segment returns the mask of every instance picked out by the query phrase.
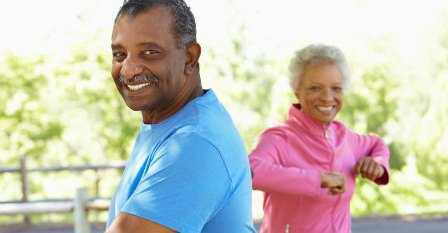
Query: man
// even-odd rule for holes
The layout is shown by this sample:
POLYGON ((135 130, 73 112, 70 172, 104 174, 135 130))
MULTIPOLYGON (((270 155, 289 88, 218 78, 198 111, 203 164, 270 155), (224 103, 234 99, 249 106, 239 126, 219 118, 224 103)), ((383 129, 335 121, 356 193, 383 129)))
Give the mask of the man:
POLYGON ((218 100, 212 90, 202 90, 198 60, 202 49, 196 41, 196 31, 194 18, 189 8, 183 0, 130 0, 122 6, 116 18, 112 34, 112 76, 117 87, 128 107, 142 113, 143 123, 118 189, 111 203, 107 229, 107 233, 160 233, 171 232, 194 233, 240 233, 253 232, 251 213, 251 179, 247 156, 242 141, 227 112, 218 100))

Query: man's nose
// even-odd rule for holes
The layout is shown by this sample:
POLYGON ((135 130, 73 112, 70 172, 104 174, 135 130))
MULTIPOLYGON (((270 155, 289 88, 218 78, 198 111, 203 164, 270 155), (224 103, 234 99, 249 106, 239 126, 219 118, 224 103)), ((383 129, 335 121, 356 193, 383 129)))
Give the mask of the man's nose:
POLYGON ((136 76, 142 74, 142 73, 144 69, 142 64, 138 61, 129 57, 123 61, 122 66, 120 73, 121 76, 126 80, 131 80, 136 76))

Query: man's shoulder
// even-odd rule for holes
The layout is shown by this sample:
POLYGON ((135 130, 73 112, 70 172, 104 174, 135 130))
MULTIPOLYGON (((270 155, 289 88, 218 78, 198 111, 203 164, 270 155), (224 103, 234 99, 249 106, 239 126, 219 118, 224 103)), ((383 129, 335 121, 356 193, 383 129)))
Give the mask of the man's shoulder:
POLYGON ((194 127, 185 126, 175 131, 164 140, 160 146, 158 150, 160 156, 169 155, 170 159, 184 159, 188 156, 190 158, 198 156, 204 156, 203 159, 211 158, 216 156, 211 156, 212 154, 219 155, 220 152, 214 143, 204 136, 199 133, 194 127), (209 155, 206 158, 205 155, 209 155))
POLYGON ((194 135, 197 139, 201 138, 206 140, 219 148, 227 144, 233 144, 237 143, 236 140, 241 140, 241 138, 228 111, 215 99, 217 101, 203 101, 191 106, 188 115, 186 113, 183 119, 179 121, 173 129, 170 136, 181 135, 185 136, 194 135))
POLYGON ((203 134, 199 128, 193 125, 182 125, 184 126, 180 127, 174 131, 164 140, 164 144, 176 144, 180 145, 197 144, 203 144, 201 143, 209 144, 213 145, 213 144, 206 135, 203 134))
POLYGON ((216 146, 216 145, 206 138, 194 131, 188 131, 186 132, 177 132, 166 139, 157 150, 154 159, 151 164, 157 171, 157 167, 170 167, 177 171, 191 171, 195 169, 208 169, 213 168, 216 175, 228 177, 225 164, 222 159, 222 153, 216 146))

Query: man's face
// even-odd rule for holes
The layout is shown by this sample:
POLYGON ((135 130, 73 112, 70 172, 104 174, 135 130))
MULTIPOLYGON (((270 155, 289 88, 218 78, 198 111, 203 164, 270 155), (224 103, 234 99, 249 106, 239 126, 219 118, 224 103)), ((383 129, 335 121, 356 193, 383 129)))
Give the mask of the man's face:
POLYGON ((171 105, 179 101, 183 94, 188 83, 186 83, 185 66, 187 59, 186 49, 178 48, 178 41, 175 36, 173 30, 173 16, 168 8, 161 6, 156 6, 134 17, 125 15, 120 16, 114 27, 112 35, 112 50, 113 54, 112 71, 112 76, 117 87, 128 107, 136 111, 161 112, 168 108, 171 105))
POLYGON ((295 91, 300 102, 303 112, 318 121, 325 124, 330 123, 341 109, 343 101, 342 76, 336 65, 330 64, 318 64, 314 65, 308 65, 305 69, 300 82, 299 89, 295 91))

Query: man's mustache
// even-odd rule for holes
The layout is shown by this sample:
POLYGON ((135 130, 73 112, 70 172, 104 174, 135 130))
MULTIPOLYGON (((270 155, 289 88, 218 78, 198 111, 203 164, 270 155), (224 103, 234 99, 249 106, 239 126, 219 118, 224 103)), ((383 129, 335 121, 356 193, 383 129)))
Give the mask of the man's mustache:
POLYGON ((152 85, 154 85, 158 84, 158 82, 159 78, 156 76, 151 74, 149 75, 145 74, 141 74, 137 75, 130 79, 127 79, 123 76, 125 75, 120 74, 119 79, 119 81, 123 84, 132 85, 134 84, 149 83, 152 85))

